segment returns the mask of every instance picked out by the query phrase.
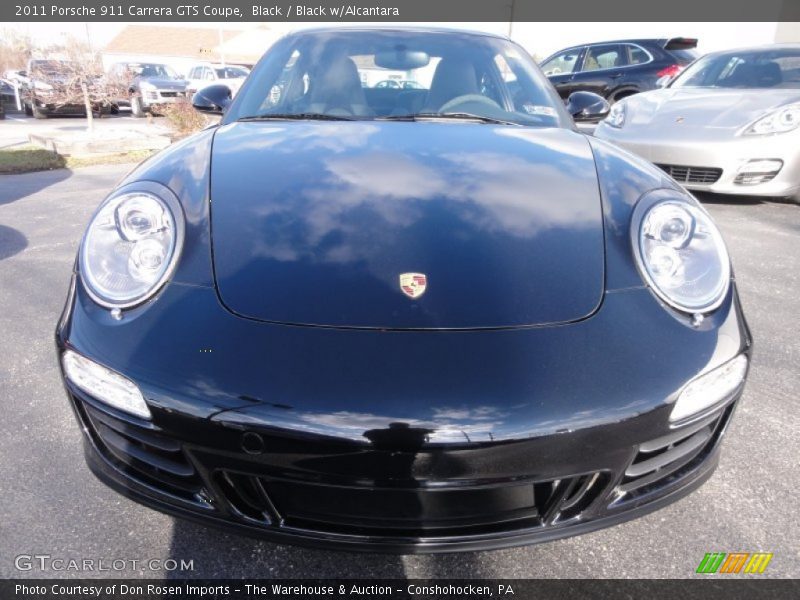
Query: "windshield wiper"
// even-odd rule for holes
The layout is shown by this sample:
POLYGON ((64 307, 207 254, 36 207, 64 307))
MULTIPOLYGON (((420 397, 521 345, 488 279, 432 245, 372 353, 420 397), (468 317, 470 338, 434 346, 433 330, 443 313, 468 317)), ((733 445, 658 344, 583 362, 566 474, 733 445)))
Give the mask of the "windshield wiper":
POLYGON ((351 117, 331 115, 320 113, 275 113, 271 114, 253 115, 241 117, 236 121, 251 121, 274 120, 308 120, 331 121, 353 121, 357 119, 351 117))
POLYGON ((391 115, 383 117, 378 117, 377 120, 415 121, 422 119, 448 119, 474 121, 490 124, 499 124, 520 126, 522 124, 511 121, 464 112, 454 112, 452 113, 417 113, 406 115, 391 115))

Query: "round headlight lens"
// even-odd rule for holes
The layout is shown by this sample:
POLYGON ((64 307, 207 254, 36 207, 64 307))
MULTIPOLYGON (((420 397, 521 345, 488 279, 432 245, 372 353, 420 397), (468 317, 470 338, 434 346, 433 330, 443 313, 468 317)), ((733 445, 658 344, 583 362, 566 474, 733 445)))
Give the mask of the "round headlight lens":
POLYGON ((730 262, 720 232, 705 212, 688 202, 677 200, 667 200, 656 203, 648 209, 642 218, 639 233, 639 249, 640 266, 646 279, 661 298, 673 307, 686 312, 699 313, 706 312, 718 307, 727 293, 730 282, 730 262))
POLYGON ((80 264, 81 275, 91 296, 102 305, 113 307, 128 307, 144 301, 157 290, 166 278, 174 262, 179 244, 179 233, 183 229, 178 227, 176 216, 165 201, 150 192, 133 192, 114 197, 106 201, 96 213, 87 230, 81 247, 80 264))

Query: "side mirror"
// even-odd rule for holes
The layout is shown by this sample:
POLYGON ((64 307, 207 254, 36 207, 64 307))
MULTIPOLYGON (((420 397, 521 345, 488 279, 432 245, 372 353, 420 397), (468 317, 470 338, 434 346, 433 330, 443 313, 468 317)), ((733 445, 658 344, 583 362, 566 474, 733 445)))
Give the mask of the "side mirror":
POLYGON ((582 91, 578 91, 571 94, 567 101, 566 108, 576 122, 598 122, 606 117, 610 111, 610 104, 601 96, 594 93, 582 91))
POLYGON ((230 88, 224 85, 218 84, 205 87, 197 91, 192 98, 192 106, 197 110, 201 112, 221 115, 227 109, 231 102, 232 97, 230 88))

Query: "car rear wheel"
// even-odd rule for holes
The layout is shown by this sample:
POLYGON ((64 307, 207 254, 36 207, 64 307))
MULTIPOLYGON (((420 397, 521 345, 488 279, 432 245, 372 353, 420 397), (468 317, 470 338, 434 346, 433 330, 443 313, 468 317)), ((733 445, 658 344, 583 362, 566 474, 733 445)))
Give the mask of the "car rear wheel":
POLYGON ((34 105, 32 107, 32 116, 36 119, 46 119, 49 117, 48 116, 47 112, 38 107, 34 105))
POLYGON ((30 104, 25 103, 24 106, 24 111, 25 115, 29 116, 33 116, 33 112, 30 104))
POLYGON ((623 88, 612 93, 608 99, 611 104, 613 104, 625 98, 635 94, 639 93, 639 90, 632 88, 623 88))
POLYGON ((132 116, 136 118, 143 118, 145 115, 145 111, 142 100, 141 96, 132 96, 130 101, 131 109, 132 116))

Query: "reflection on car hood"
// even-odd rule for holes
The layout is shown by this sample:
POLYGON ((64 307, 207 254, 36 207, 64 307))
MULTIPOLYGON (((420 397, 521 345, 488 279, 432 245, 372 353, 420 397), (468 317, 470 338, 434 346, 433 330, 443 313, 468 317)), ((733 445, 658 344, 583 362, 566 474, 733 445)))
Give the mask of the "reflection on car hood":
POLYGON ((791 102, 800 101, 800 90, 783 89, 779 90, 761 89, 757 90, 698 88, 668 88, 633 96, 626 99, 627 109, 625 128, 647 128, 654 132, 684 137, 700 130, 707 136, 728 136, 775 108, 791 102))
POLYGON ((222 301, 231 311, 255 319, 299 324, 400 329, 506 327, 570 322, 590 315, 600 303, 604 285, 603 229, 596 171, 589 143, 575 131, 456 123, 341 122, 236 122, 222 127, 215 135, 211 164, 212 238, 216 281, 222 301), (426 292, 413 300, 401 291, 399 280, 402 273, 426 274, 426 292))

